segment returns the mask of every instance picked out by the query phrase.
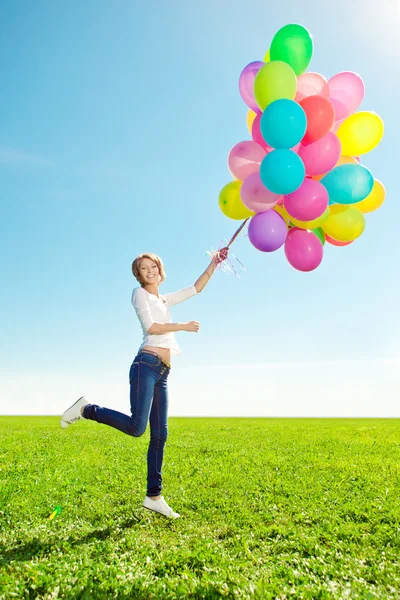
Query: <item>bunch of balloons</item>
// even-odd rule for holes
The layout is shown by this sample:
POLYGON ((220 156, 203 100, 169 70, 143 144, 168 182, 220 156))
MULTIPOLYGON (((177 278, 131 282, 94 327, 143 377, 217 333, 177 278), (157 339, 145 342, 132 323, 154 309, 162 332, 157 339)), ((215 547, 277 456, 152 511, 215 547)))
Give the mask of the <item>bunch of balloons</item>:
POLYGON ((321 74, 306 71, 313 53, 313 43, 309 32, 300 24, 290 24, 280 29, 275 35, 263 61, 250 62, 242 71, 239 80, 239 90, 242 98, 248 107, 247 124, 252 140, 240 142, 231 149, 228 159, 228 167, 234 179, 220 191, 219 206, 227 217, 240 220, 250 217, 248 235, 253 246, 262 252, 273 252, 283 246, 288 263, 300 271, 311 271, 318 267, 323 257, 323 247, 326 242, 335 246, 349 245, 364 232, 365 214, 375 210, 381 206, 385 198, 385 188, 360 161, 360 156, 369 152, 379 144, 383 135, 384 126, 381 118, 374 112, 357 110, 364 96, 364 82, 355 72, 340 72, 327 81, 321 74))

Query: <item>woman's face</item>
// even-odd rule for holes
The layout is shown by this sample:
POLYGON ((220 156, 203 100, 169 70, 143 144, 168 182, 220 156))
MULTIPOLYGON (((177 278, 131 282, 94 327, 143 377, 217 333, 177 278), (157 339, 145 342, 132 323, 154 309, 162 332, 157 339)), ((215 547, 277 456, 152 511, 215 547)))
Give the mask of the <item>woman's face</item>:
POLYGON ((160 277, 159 268, 155 262, 147 258, 143 258, 140 263, 140 267, 139 269, 141 277, 145 285, 148 285, 154 283, 159 283, 160 277))

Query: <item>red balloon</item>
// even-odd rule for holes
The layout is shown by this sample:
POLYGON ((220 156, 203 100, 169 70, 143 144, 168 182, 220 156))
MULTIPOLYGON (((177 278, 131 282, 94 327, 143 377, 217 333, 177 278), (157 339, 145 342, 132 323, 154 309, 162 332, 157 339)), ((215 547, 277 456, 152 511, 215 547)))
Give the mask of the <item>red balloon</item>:
POLYGON ((331 245, 338 246, 346 246, 352 243, 354 241, 350 241, 346 242, 336 240, 325 234, 326 242, 330 243, 331 245))
POLYGON ((318 95, 314 95, 305 98, 299 103, 302 107, 306 114, 307 120, 307 127, 306 132, 302 140, 302 144, 310 144, 322 138, 330 131, 335 121, 335 111, 333 106, 329 99, 318 95))

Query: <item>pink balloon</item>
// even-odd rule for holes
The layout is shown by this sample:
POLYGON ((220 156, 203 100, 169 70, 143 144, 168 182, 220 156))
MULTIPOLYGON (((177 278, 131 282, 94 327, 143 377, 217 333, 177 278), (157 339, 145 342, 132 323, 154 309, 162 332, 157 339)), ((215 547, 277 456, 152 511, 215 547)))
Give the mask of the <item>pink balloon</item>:
POLYGON ((273 148, 267 144, 267 143, 262 136, 260 129, 260 123, 262 115, 262 113, 258 112, 253 122, 252 127, 252 135, 253 141, 257 143, 265 149, 267 153, 273 150, 273 148))
POLYGON ((261 61, 255 61, 248 64, 242 71, 239 80, 239 91, 242 98, 248 107, 255 112, 259 112, 259 108, 254 98, 254 80, 259 70, 263 67, 265 63, 261 61))
POLYGON ((329 97, 335 109, 336 115, 336 120, 342 119, 352 114, 360 105, 363 99, 365 91, 364 83, 361 77, 357 73, 347 71, 336 74, 328 81, 329 93, 329 97))
POLYGON ((297 91, 295 101, 299 103, 303 98, 314 95, 319 95, 324 97, 329 98, 329 92, 328 83, 326 79, 321 75, 313 72, 308 72, 310 73, 305 73, 299 76, 297 80, 297 91))
POLYGON ((261 161, 266 157, 266 152, 260 145, 253 141, 244 141, 235 145, 231 150, 228 157, 228 167, 233 176, 242 181, 247 178, 250 174, 259 172, 261 161))
POLYGON ((319 175, 324 174, 331 170, 337 163, 341 154, 341 143, 337 136, 332 132, 329 132, 319 140, 305 146, 302 144, 298 152, 298 154, 303 161, 305 166, 307 175, 319 175))
POLYGON ((307 272, 314 270, 320 265, 323 257, 323 246, 320 240, 314 233, 295 227, 289 230, 284 247, 285 255, 291 266, 300 271, 307 272))
POLYGON ((261 180, 259 173, 253 173, 244 180, 240 192, 241 198, 246 207, 252 211, 258 213, 263 212, 271 208, 276 204, 280 197, 279 195, 272 192, 265 187, 261 180))
POLYGON ((300 187, 295 192, 284 197, 284 206, 286 210, 292 217, 301 221, 311 221, 321 216, 327 209, 329 202, 329 195, 327 189, 318 181, 306 178, 300 187))
MULTIPOLYGON (((336 133, 341 125, 345 119, 343 118, 344 119, 335 120, 334 124, 332 125, 331 130, 334 133, 336 133)), ((334 103, 331 100, 332 104, 334 103)), ((335 119, 336 118, 336 114, 335 115, 335 119)), ((335 112, 336 113, 336 108, 335 111, 335 112)), ((335 107, 334 105, 334 109, 335 107)))

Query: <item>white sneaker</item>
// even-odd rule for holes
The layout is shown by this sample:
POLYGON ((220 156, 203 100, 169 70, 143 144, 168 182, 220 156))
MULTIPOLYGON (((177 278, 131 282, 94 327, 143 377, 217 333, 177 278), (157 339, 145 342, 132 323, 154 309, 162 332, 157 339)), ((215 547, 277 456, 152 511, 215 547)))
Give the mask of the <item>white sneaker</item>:
POLYGON ((178 518, 181 516, 172 510, 167 503, 163 497, 157 500, 153 500, 147 496, 146 497, 143 503, 143 507, 154 511, 164 515, 164 516, 172 518, 178 518))
POLYGON ((81 397, 69 408, 64 412, 61 418, 60 423, 61 427, 64 428, 68 427, 69 424, 72 424, 79 420, 83 418, 81 414, 81 408, 89 403, 85 397, 81 397))

